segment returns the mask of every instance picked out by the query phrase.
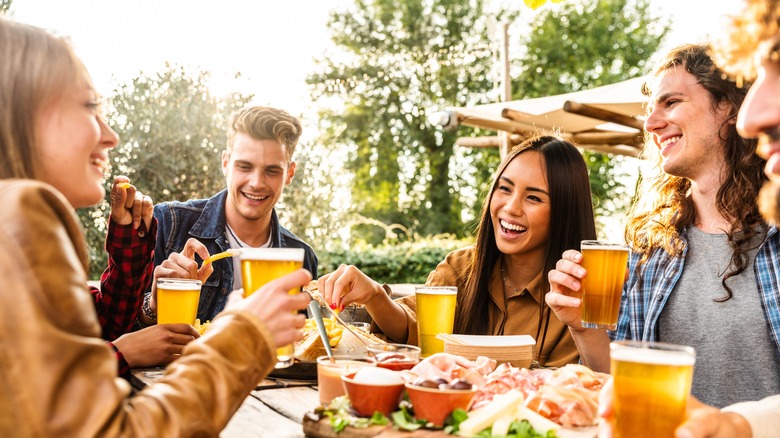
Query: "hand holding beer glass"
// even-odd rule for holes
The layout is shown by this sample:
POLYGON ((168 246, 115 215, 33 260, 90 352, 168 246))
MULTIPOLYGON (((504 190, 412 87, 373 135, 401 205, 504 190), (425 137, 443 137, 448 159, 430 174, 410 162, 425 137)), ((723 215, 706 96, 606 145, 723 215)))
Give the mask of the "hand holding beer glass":
POLYGON ((582 281, 581 325, 585 328, 595 328, 615 330, 617 323, 622 289, 625 281, 625 275, 629 251, 625 245, 591 240, 581 241, 581 252, 583 257, 582 266, 587 271, 587 275, 582 281))
MULTIPOLYGON (((268 282, 293 272, 303 267, 304 249, 300 248, 244 248, 240 254, 241 273, 245 298, 252 294, 268 282)), ((284 368, 292 365, 294 358, 293 344, 277 348, 277 359, 276 368, 284 368)), ((296 288, 289 290, 290 295, 300 291, 296 288)))
POLYGON ((692 382, 695 353, 691 347, 660 343, 633 341, 618 341, 610 344, 611 373, 613 377, 614 391, 613 401, 614 421, 614 438, 673 437, 675 430, 685 419, 692 382))
POLYGON ((457 288, 450 286, 422 286, 415 289, 417 323, 419 346, 421 350, 421 357, 425 358, 435 353, 444 352, 444 342, 436 338, 437 333, 453 334, 455 310, 457 299, 457 288))

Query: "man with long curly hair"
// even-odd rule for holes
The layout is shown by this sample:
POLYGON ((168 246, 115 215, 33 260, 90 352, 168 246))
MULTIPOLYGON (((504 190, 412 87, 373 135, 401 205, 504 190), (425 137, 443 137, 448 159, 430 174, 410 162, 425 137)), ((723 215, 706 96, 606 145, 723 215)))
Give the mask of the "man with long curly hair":
POLYGON ((648 135, 646 151, 655 164, 656 175, 644 179, 639 197, 630 214, 625 235, 631 251, 617 329, 610 332, 580 327, 580 280, 587 274, 581 264, 582 256, 578 251, 567 251, 549 276, 552 290, 546 300, 562 321, 569 325, 584 362, 596 370, 609 370, 609 340, 631 339, 688 345, 696 348, 697 360, 691 393, 704 402, 719 407, 780 393, 780 306, 778 301, 780 278, 780 232, 761 218, 755 201, 765 177, 762 171, 765 162, 755 155, 756 141, 740 137, 736 129, 737 113, 746 92, 714 65, 708 46, 686 45, 673 50, 658 65, 648 90, 649 102, 645 129, 648 135))
MULTIPOLYGON (((768 396, 760 401, 741 402, 720 409, 692 400, 688 420, 676 430, 676 438, 780 437, 780 294, 777 289, 780 269, 777 227, 762 221, 754 204, 760 185, 767 178, 757 170, 763 165, 753 154, 757 137, 759 155, 767 160, 765 171, 770 180, 761 191, 760 212, 770 224, 778 224, 780 182, 780 0, 746 0, 747 12, 734 18, 732 30, 719 58, 724 71, 736 73, 733 86, 701 47, 689 46, 675 50, 656 69, 657 86, 652 91, 646 129, 650 137, 649 149, 657 151, 658 177, 644 181, 651 187, 640 192, 643 203, 634 206, 625 235, 633 251, 623 297, 619 329, 609 334, 612 339, 630 338, 694 345, 698 352, 693 394, 716 406, 768 396), (695 111, 702 90, 708 98, 711 111, 695 111), (742 103, 742 83, 757 80, 742 103), (751 57, 758 46, 757 75, 751 57), (746 140, 736 139, 737 130, 746 140)), ((567 314, 584 361, 598 367, 606 367, 608 338, 603 332, 578 328, 580 279, 586 274, 580 266, 581 254, 569 252, 550 276, 553 289, 547 300, 559 315, 567 314)), ((610 403, 603 404, 604 416, 609 417, 610 403)))

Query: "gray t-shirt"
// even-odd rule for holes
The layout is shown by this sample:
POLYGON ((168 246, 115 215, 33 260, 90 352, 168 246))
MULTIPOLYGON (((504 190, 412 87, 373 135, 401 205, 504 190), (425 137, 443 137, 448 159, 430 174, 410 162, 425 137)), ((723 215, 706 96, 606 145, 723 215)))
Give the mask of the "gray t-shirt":
POLYGON ((727 292, 720 283, 729 263, 732 253, 726 234, 708 234, 692 226, 688 230, 688 251, 683 272, 659 318, 659 341, 692 346, 696 353, 692 394, 705 403, 720 407, 747 400, 757 400, 770 395, 780 393, 780 359, 771 338, 756 283, 754 263, 758 245, 765 237, 755 238, 755 248, 749 252, 748 268, 738 276, 730 278, 727 282, 734 296, 724 303, 712 300, 725 296, 727 292))

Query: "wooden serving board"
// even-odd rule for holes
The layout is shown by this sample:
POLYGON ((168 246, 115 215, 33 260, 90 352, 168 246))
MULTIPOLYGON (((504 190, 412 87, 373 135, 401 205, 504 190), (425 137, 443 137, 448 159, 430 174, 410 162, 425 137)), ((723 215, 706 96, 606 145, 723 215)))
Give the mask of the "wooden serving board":
MULTIPOLYGON (((329 419, 325 418, 318 421, 316 416, 312 414, 308 414, 304 416, 303 425, 303 429, 305 436, 313 438, 420 438, 424 437, 437 438, 453 438, 453 435, 449 435, 440 430, 420 429, 411 432, 396 430, 391 425, 381 426, 372 426, 368 428, 360 428, 348 427, 339 433, 336 433, 330 425, 329 419)), ((565 428, 561 429, 558 435, 561 438, 595 438, 597 435, 597 426, 592 427, 574 428, 565 428)))
POLYGON ((307 414, 303 420, 303 429, 305 436, 313 438, 420 438, 424 437, 437 438, 452 438, 452 436, 447 434, 440 430, 420 429, 412 432, 395 430, 392 425, 378 426, 373 426, 366 428, 360 428, 348 427, 337 434, 330 425, 329 419, 326 418, 319 420, 312 414, 307 414))

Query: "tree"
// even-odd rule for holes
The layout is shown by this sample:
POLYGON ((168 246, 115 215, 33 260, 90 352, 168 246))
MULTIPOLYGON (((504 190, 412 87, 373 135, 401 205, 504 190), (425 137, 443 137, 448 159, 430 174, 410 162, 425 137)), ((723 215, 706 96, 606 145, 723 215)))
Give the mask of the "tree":
POLYGON ((4 13, 3 14, 7 13, 10 9, 12 2, 12 0, 0 0, 0 13, 4 13))
MULTIPOLYGON (((337 54, 319 59, 319 71, 308 76, 314 100, 340 99, 344 105, 323 110, 320 115, 320 144, 332 151, 348 150, 346 169, 354 175, 351 193, 353 213, 425 235, 442 233, 465 234, 462 219, 463 211, 475 208, 459 191, 459 186, 472 184, 478 170, 470 169, 465 175, 453 173, 451 165, 457 133, 436 130, 427 121, 427 113, 451 105, 468 105, 485 101, 492 84, 486 72, 490 72, 492 55, 483 18, 482 0, 356 0, 351 10, 332 12, 329 23, 333 41, 340 50, 337 54)), ((361 239, 376 243, 385 237, 384 230, 374 226, 353 229, 361 239)), ((496 151, 468 151, 465 155, 495 157, 496 151)), ((477 168, 487 166, 477 161, 477 168)), ((488 166, 496 162, 487 158, 488 166)))
MULTIPOLYGON (((531 98, 564 93, 610 84, 642 75, 649 70, 648 62, 670 28, 651 12, 649 0, 572 0, 564 2, 557 8, 551 8, 538 15, 531 25, 531 31, 519 39, 526 52, 516 63, 518 74, 513 74, 514 99, 531 98)), ((595 210, 597 218, 623 212, 630 203, 626 189, 620 182, 622 164, 626 160, 622 157, 585 152, 584 156, 589 167, 595 210)))
MULTIPOLYGON (((124 174, 143 192, 151 196, 155 203, 165 201, 207 197, 224 188, 225 184, 220 165, 221 153, 226 141, 227 121, 229 114, 247 104, 251 97, 236 93, 225 98, 217 98, 210 93, 207 84, 209 76, 206 72, 188 73, 183 67, 167 66, 163 72, 149 75, 141 74, 130 82, 120 86, 112 93, 111 105, 107 113, 107 120, 120 137, 120 144, 110 153, 113 175, 124 174)), ((106 266, 106 256, 102 249, 105 238, 108 203, 108 197, 103 203, 91 209, 80 210, 79 215, 86 229, 88 243, 91 249, 90 272, 97 276, 106 266)), ((112 177, 106 182, 109 188, 112 177)))
MULTIPOLYGON (((321 147, 318 142, 300 142, 292 159, 296 162, 296 173, 292 183, 285 190, 283 196, 277 205, 276 210, 283 225, 312 246, 317 252, 322 263, 323 250, 341 247, 341 231, 353 218, 344 212, 343 206, 350 204, 349 187, 351 179, 339 164, 338 153, 321 147)), ((310 127, 304 126, 304 135, 310 127)), ((303 123, 307 122, 304 116, 303 123)))
MULTIPOLYGON (((336 99, 345 103, 321 111, 319 144, 331 151, 347 150, 345 171, 352 173, 351 214, 423 235, 445 233, 463 236, 468 232, 463 220, 477 217, 490 173, 499 161, 496 150, 462 150, 452 147, 456 136, 480 134, 463 128, 457 132, 437 131, 425 121, 428 111, 454 106, 466 106, 489 101, 493 80, 491 71, 494 59, 481 0, 357 0, 350 10, 332 12, 329 25, 338 53, 321 58, 318 71, 308 77, 314 100, 336 99)), ((520 41, 525 53, 513 61, 515 99, 563 93, 619 81, 645 73, 648 61, 668 29, 649 13, 648 0, 572 0, 538 14, 520 41)), ((620 158, 585 153, 590 167, 597 215, 618 211, 628 203, 618 179, 620 158)), ((353 230, 353 237, 375 243, 386 238, 385 228, 370 225, 353 230)), ((527 14, 529 9, 503 12, 510 17, 527 14)), ((532 1, 532 7, 546 2, 532 1)))

